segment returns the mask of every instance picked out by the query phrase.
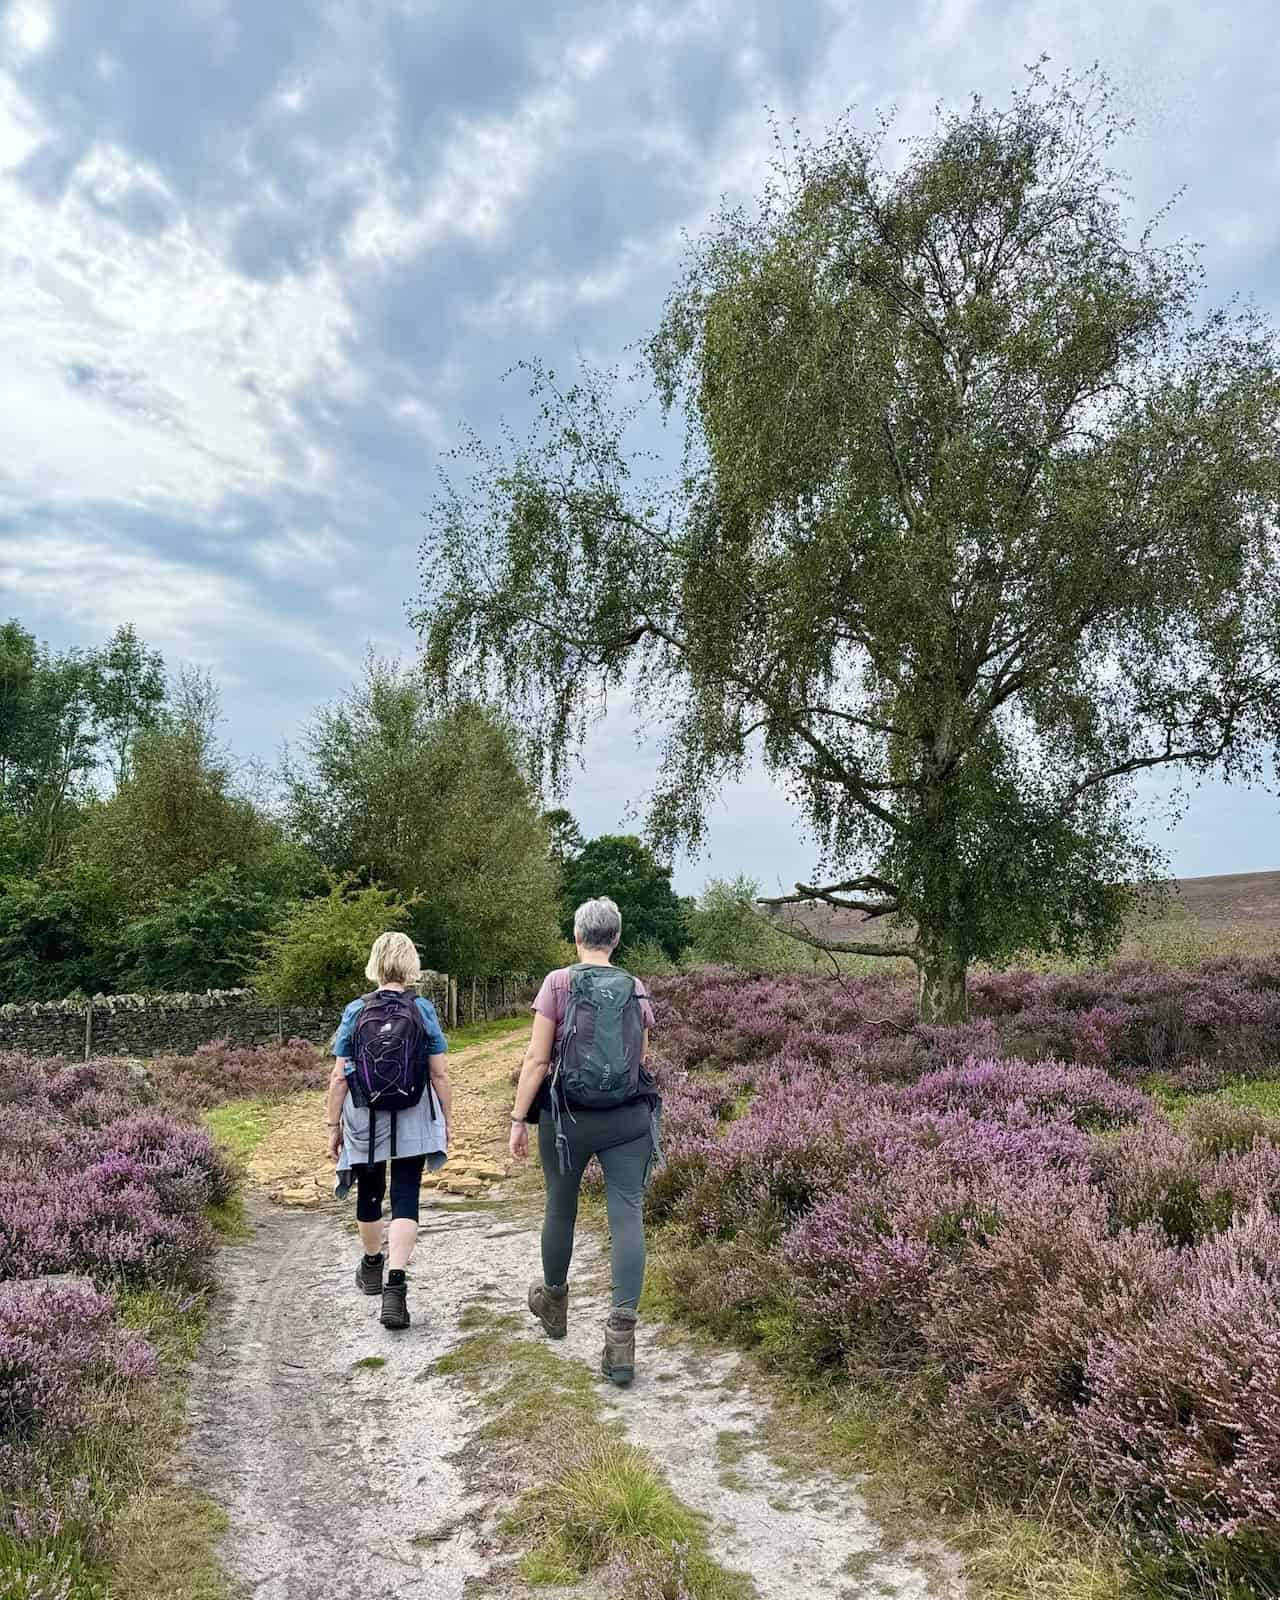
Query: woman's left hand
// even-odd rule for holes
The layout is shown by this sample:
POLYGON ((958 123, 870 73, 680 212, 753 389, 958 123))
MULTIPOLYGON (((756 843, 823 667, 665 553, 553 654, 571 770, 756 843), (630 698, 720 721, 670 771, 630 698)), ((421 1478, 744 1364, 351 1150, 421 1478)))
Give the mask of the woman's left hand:
POLYGON ((528 1155, 528 1125, 524 1122, 512 1122, 509 1143, 510 1156, 516 1161, 524 1161, 528 1155))

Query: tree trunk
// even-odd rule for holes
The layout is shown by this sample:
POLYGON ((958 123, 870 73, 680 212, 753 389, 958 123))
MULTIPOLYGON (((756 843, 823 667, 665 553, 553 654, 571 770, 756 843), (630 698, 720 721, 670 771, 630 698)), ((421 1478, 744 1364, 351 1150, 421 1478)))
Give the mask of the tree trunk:
POLYGON ((920 1021, 924 1023, 955 1023, 967 1020, 967 964, 949 951, 934 950, 924 953, 920 960, 920 1021))

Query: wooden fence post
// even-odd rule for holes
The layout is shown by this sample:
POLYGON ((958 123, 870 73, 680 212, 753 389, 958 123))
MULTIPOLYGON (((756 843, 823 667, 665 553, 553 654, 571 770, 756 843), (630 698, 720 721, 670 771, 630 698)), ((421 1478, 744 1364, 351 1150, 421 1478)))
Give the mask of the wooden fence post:
POLYGON ((449 1025, 452 1029, 456 1029, 458 1025, 458 983, 456 977, 450 977, 449 982, 447 1005, 449 1019, 449 1025))
POLYGON ((278 1048, 283 1046, 283 1011, 281 1007, 277 1007, 277 1019, 276 1036, 278 1048))
POLYGON ((93 1043, 93 1003, 91 999, 86 1002, 85 1019, 84 1058, 86 1062, 91 1058, 93 1043))
POLYGON ((472 1026, 476 1022, 477 1004, 477 979, 473 976, 471 980, 470 989, 470 1013, 468 1021, 472 1026))

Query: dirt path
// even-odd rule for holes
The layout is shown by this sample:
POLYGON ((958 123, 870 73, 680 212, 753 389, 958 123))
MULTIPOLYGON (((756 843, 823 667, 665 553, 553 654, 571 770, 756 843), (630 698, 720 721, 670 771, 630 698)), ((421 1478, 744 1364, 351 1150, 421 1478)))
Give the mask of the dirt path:
MULTIPOLYGON (((364 1600, 509 1600, 532 1592, 513 1576, 497 1527, 512 1498, 494 1448, 483 1436, 484 1404, 433 1364, 467 1336, 460 1324, 477 1304, 517 1309, 537 1264, 536 1220, 520 1204, 478 1207, 437 1194, 425 1211, 410 1300, 415 1322, 407 1334, 388 1334, 377 1322, 377 1302, 357 1295, 351 1280, 357 1251, 350 1209, 302 1196, 319 1193, 313 1151, 319 1117, 315 1099, 285 1115, 254 1163, 262 1185, 294 1200, 281 1206, 260 1189, 249 1197, 250 1238, 224 1251, 220 1304, 190 1395, 190 1462, 198 1482, 230 1515, 221 1557, 233 1582, 256 1600, 328 1600, 350 1593, 364 1600)), ((936 1548, 893 1552, 851 1484, 820 1472, 796 1478, 773 1464, 763 1444, 767 1412, 742 1384, 739 1357, 687 1348, 642 1325, 636 1386, 624 1394, 602 1385, 605 1410, 660 1467, 681 1499, 707 1515, 712 1552, 726 1564, 753 1576, 762 1600, 955 1600, 964 1593, 952 1559, 936 1548)), ((459 1129, 476 1162, 496 1165, 504 1133, 504 1106, 520 1042, 504 1041, 455 1054, 459 1129)), ((577 1263, 570 1336, 555 1354, 595 1367, 605 1306, 594 1284, 603 1277, 599 1246, 584 1238, 577 1263)), ((599 1595, 589 1583, 571 1591, 540 1589, 543 1595, 599 1595)), ((531 1319, 514 1338, 541 1337, 531 1319)))

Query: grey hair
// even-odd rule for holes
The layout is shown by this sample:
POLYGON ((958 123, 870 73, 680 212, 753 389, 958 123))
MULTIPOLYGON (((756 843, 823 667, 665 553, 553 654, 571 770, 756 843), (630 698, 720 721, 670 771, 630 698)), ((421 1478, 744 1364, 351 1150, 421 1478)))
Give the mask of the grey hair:
POLYGON ((622 928, 622 917, 617 904, 609 897, 599 897, 585 902, 578 907, 574 919, 574 938, 584 949, 612 951, 620 940, 622 928))

